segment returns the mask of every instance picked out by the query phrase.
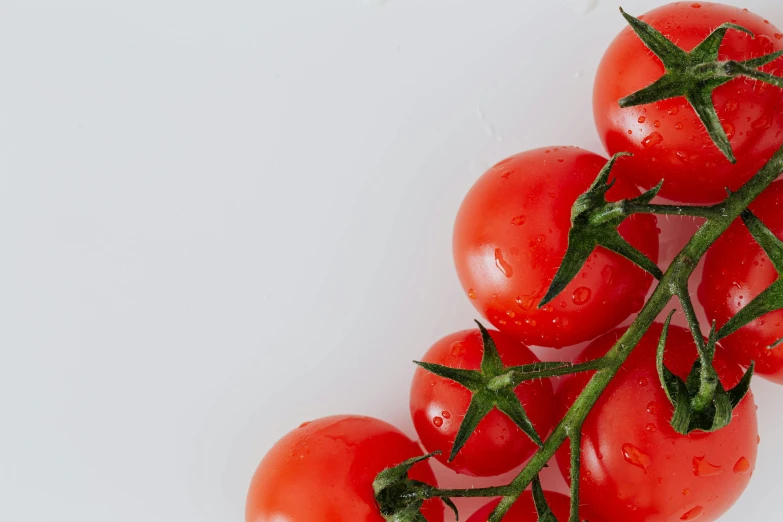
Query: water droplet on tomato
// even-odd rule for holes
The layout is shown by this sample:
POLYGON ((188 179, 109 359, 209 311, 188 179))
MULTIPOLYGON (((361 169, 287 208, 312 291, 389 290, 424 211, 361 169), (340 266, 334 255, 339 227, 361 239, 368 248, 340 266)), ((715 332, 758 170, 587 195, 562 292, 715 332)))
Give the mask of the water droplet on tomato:
POLYGON ((510 318, 514 318, 516 314, 511 310, 507 310, 506 313, 506 315, 510 318))
POLYGON ((300 424, 299 428, 303 428, 309 425, 313 421, 309 421, 305 422, 302 422, 304 423, 300 424))
POLYGON ((771 125, 771 119, 767 116, 763 116, 757 120, 753 122, 752 127, 755 130, 761 130, 769 128, 771 125))
POLYGON ((627 443, 622 446, 622 450, 624 458, 628 463, 645 470, 651 465, 652 461, 650 457, 631 444, 627 443))
POLYGON ((676 115, 679 111, 679 106, 675 105, 676 106, 671 107, 668 112, 669 115, 676 115))
POLYGON ((638 382, 639 386, 643 387, 648 385, 648 381, 647 378, 643 377, 641 378, 640 378, 638 382))
POLYGON ((613 275, 613 268, 609 265, 605 265, 601 272, 602 279, 604 283, 608 285, 612 283, 613 275))
POLYGON ((544 308, 543 310, 546 312, 550 313, 553 312, 554 308, 551 304, 547 304, 544 308))
POLYGON ((683 496, 687 496, 690 495, 691 492, 690 489, 687 488, 682 490, 682 494, 683 496))
POLYGON ((657 426, 656 428, 655 424, 650 423, 645 426, 645 429, 649 432, 653 433, 657 431, 657 426))
POLYGON ((586 303, 590 300, 592 292, 589 288, 585 287, 578 287, 573 293, 572 297, 572 301, 577 305, 582 305, 586 303))
POLYGON ((442 414, 441 414, 444 419, 449 419, 451 416, 450 412, 446 411, 443 411, 442 414))
POLYGON ((701 4, 695 3, 691 5, 691 7, 696 9, 701 8, 701 4))
POLYGON ((735 132, 735 127, 730 123, 724 123, 723 126, 725 132, 728 138, 728 139, 732 139, 734 137, 736 130, 735 132))
POLYGON ((702 457, 694 457, 692 462, 693 470, 694 475, 701 477, 707 477, 714 476, 719 474, 723 471, 721 467, 709 463, 703 455, 702 457))
POLYGON ((455 357, 459 357, 463 355, 465 352, 464 342, 457 341, 452 344, 451 349, 451 355, 455 357))
POLYGON ((751 465, 749 461, 745 457, 741 457, 736 463, 733 469, 734 473, 741 474, 748 473, 751 469, 751 465))
POLYGON ((517 297, 516 302, 519 307, 523 310, 526 311, 530 310, 533 305, 535 299, 535 295, 527 295, 525 296, 521 296, 517 297))
POLYGON ((692 509, 684 514, 680 518, 681 520, 686 521, 695 520, 703 514, 703 507, 697 506, 692 509))
POLYGON ((526 324, 532 327, 536 327, 537 323, 535 319, 527 318, 526 317, 525 322, 526 324))
POLYGON ((731 99, 726 102, 724 109, 727 112, 732 112, 738 109, 739 105, 737 101, 732 99, 731 99))
POLYGON ((659 144, 664 141, 663 137, 659 132, 654 132, 649 135, 642 140, 642 145, 646 148, 650 148, 654 146, 659 144))
POLYGON ((698 155, 682 151, 675 151, 676 157, 683 163, 687 164, 692 162, 698 159, 698 155))
POLYGON ((639 116, 638 121, 639 124, 645 123, 646 119, 646 117, 644 116, 639 116))
POLYGON ((684 126, 681 122, 678 122, 675 126, 676 129, 678 130, 682 130, 684 126))
POLYGON ((656 402, 652 402, 648 403, 646 410, 649 414, 656 414, 658 410, 658 406, 656 402))
POLYGON ((509 263, 504 260, 502 252, 500 248, 495 248, 495 261, 498 268, 507 278, 511 278, 513 275, 513 267, 509 263))
POLYGON ((654 127, 659 128, 661 126, 661 122, 659 120, 655 120, 654 123, 654 127))
POLYGON ((477 296, 475 290, 471 289, 469 289, 468 294, 467 294, 470 299, 476 299, 477 296))
POLYGON ((437 416, 433 418, 433 423, 436 427, 440 427, 442 426, 444 422, 442 418, 438 416, 437 416))
POLYGON ((524 215, 520 215, 515 217, 511 220, 512 225, 519 226, 523 225, 526 221, 526 216, 524 215))
POLYGON ((501 176, 502 179, 508 179, 511 175, 511 171, 505 171, 501 176))

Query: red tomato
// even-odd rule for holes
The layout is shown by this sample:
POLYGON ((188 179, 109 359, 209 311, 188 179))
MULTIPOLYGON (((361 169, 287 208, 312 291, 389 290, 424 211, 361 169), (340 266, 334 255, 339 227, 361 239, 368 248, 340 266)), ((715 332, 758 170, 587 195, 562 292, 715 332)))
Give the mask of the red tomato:
MULTIPOLYGON (((656 350, 662 327, 656 323, 646 334, 587 417, 582 430, 581 501, 593 511, 601 514, 605 522, 697 520, 707 522, 715 521, 732 506, 747 486, 756 462, 758 437, 754 397, 749 393, 734 411, 731 424, 715 433, 695 432, 687 436, 676 433, 669 424, 673 410, 660 384, 655 365, 656 350)), ((670 370, 681 378, 686 378, 698 355, 690 331, 673 325, 668 336, 665 363, 670 370)), ((563 414, 591 377, 580 374, 567 379, 558 393, 563 414)), ((605 354, 623 332, 617 329, 591 343, 579 357, 580 361, 595 359, 605 354)), ((717 355, 715 365, 721 382, 728 389, 738 383, 743 374, 740 366, 717 355)), ((570 454, 567 443, 557 454, 558 462, 564 474, 568 476, 570 454)))
MULTIPOLYGON (((610 45, 598 68, 594 90, 594 115, 599 135, 609 153, 630 152, 635 156, 617 164, 617 173, 642 187, 651 188, 665 178, 661 195, 674 200, 690 202, 715 202, 725 199, 725 186, 736 190, 761 168, 783 142, 783 90, 743 78, 736 79, 716 89, 713 94, 713 101, 737 159, 733 166, 711 140, 695 112, 684 98, 676 98, 651 104, 622 109, 618 100, 651 84, 664 74, 663 64, 642 42, 630 27, 626 27, 610 45)), ((686 1, 669 4, 651 11, 643 16, 643 21, 653 26, 685 51, 690 51, 718 26, 726 22, 736 23, 752 31, 757 36, 753 40, 746 34, 730 29, 723 42, 719 56, 721 60, 746 60, 783 49, 781 31, 761 17, 742 9, 719 4, 686 1)), ((778 60, 761 69, 774 74, 783 67, 783 61, 778 60)))
MULTIPOLYGON (((427 452, 441 451, 440 461, 457 472, 475 476, 497 476, 519 466, 538 449, 530 438, 504 414, 496 409, 490 412, 479 424, 475 432, 451 463, 446 462, 471 399, 471 392, 459 384, 419 368, 415 372, 411 388, 410 409, 416 430, 427 452)), ((479 370, 483 352, 482 338, 478 328, 452 334, 436 342, 424 356, 422 361, 451 367, 472 370, 479 370)), ((553 411, 554 397, 551 383, 547 379, 524 382, 516 388, 515 392, 541 438, 546 437, 554 424, 553 411)), ((535 363, 540 361, 526 346, 497 331, 490 331, 504 365, 513 366, 535 363)))
MULTIPOLYGON (((538 522, 538 518, 531 491, 525 491, 504 517, 502 522, 538 522)), ((569 521, 570 509, 570 498, 559 493, 546 491, 545 496, 548 504, 558 521, 565 522, 569 521)), ((494 501, 479 510, 470 517, 467 522, 486 522, 489 516, 500 501, 494 501)), ((600 522, 600 519, 588 515, 585 510, 580 507, 580 513, 581 519, 591 522, 600 522)))
MULTIPOLYGON (((355 416, 333 416, 304 424, 281 439, 266 455, 255 472, 248 494, 246 509, 246 522, 384 522, 373 495, 372 483, 378 473, 411 458, 422 454, 419 447, 393 426, 374 418, 355 416)), ((423 512, 429 522, 443 522, 443 504, 434 498, 425 504, 423 512)), ((426 461, 415 465, 410 474, 411 478, 435 485, 434 474, 426 461)))
MULTIPOLYGON (((549 286, 566 252, 572 207, 578 196, 588 189, 606 162, 601 156, 573 147, 554 147, 525 152, 502 161, 482 176, 471 189, 462 204, 456 219, 453 240, 453 252, 458 275, 464 289, 477 309, 500 330, 530 345, 564 347, 592 339, 616 326, 640 307, 653 278, 626 259, 600 247, 593 253, 583 269, 558 297, 540 310, 537 306, 549 286)), ((620 227, 621 234, 655 262, 658 257, 658 241, 655 216, 634 215, 620 227)), ((607 196, 612 201, 639 195, 638 189, 619 179, 607 196)))
MULTIPOLYGON (((739 219, 719 238, 706 255, 704 274, 699 290, 699 297, 710 321, 715 320, 720 327, 779 278, 777 272, 767 256, 739 219)), ((759 318, 721 341, 728 354, 742 365, 747 366, 755 360, 755 373, 783 385, 783 346, 768 349, 783 337, 783 309, 759 318)), ((783 238, 783 181, 775 181, 750 207, 755 214, 778 238, 783 238)))

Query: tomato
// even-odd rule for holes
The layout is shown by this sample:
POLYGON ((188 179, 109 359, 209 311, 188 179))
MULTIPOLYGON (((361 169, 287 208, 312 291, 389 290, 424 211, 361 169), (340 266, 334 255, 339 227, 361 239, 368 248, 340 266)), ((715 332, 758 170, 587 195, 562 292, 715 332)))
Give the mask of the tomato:
MULTIPOLYGON (((418 368, 415 373, 411 387, 410 404, 411 415, 418 435, 427 452, 441 451, 440 461, 457 472, 475 476, 497 476, 519 466, 538 449, 530 438, 507 416, 496 408, 486 415, 453 461, 447 462, 455 439, 471 400, 471 392, 455 382, 418 368)), ((479 370, 483 354, 482 338, 478 328, 451 334, 436 342, 424 356, 423 362, 470 370, 479 370)), ((554 423, 553 412, 554 397, 551 383, 545 379, 523 382, 514 390, 542 440, 550 431, 554 423)), ((535 363, 540 361, 526 346, 497 331, 490 331, 505 367, 535 363)))
MULTIPOLYGON (((778 274, 770 260, 739 219, 715 242, 706 255, 704 273, 699 290, 699 298, 710 321, 716 320, 719 328, 779 278, 778 274)), ((722 340, 721 344, 735 361, 745 366, 755 361, 755 373, 783 385, 783 345, 768 349, 783 338, 783 309, 763 316, 722 340)), ((783 181, 776 181, 749 206, 755 215, 779 238, 783 237, 783 181)))
MULTIPOLYGON (((384 522, 374 499, 372 483, 379 472, 421 454, 420 447, 395 428, 382 421, 373 418, 356 416, 335 416, 320 419, 304 424, 284 437, 268 452, 259 465, 251 482, 246 505, 246 522, 309 522, 318 521, 341 522, 384 522)), ((429 522, 443 522, 443 506, 437 498, 426 502, 422 511, 429 522)), ((422 462, 415 465, 410 474, 411 478, 435 485, 435 479, 429 464, 422 462)))
MULTIPOLYGON (((538 522, 538 518, 531 491, 525 491, 504 517, 502 522, 538 522)), ((544 494, 548 504, 558 521, 565 522, 569 520, 570 510, 570 498, 559 493, 546 491, 544 494)), ((472 515, 467 522, 486 522, 489 516, 500 501, 493 501, 472 515)), ((599 519, 588 514, 580 506, 580 513, 581 519, 591 522, 600 522, 599 519)))
MULTIPOLYGON (((734 411, 731 424, 713 433, 695 432, 687 436, 676 433, 669 424, 673 411, 660 383, 655 364, 656 347, 663 327, 656 323, 645 335, 587 417, 582 430, 581 501, 593 511, 601 514, 606 522, 696 520, 703 522, 714 521, 732 506, 747 486, 756 462, 758 440, 756 410, 752 394, 748 393, 734 411)), ((698 354, 689 330, 672 325, 667 342, 664 363, 679 378, 686 378, 698 354)), ((558 393, 563 413, 591 378, 584 373, 566 379, 558 393)), ((715 366, 722 384, 728 389, 738 383, 743 374, 739 365, 717 354, 715 366)), ((615 330, 591 343, 579 357, 580 361, 595 359, 605 354, 622 334, 622 330, 615 330)), ((567 443, 556 456, 561 469, 568 477, 569 452, 567 443)))
MULTIPOLYGON (((626 27, 611 43, 599 66, 595 80, 593 104, 597 129, 607 151, 612 154, 622 151, 631 152, 635 156, 617 164, 617 174, 645 188, 653 187, 666 178, 660 196, 684 202, 715 202, 725 199, 725 186, 736 190, 761 168, 783 142, 783 89, 739 77, 713 91, 713 102, 738 162, 734 166, 713 143, 695 112, 684 97, 622 109, 619 100, 651 84, 664 74, 663 64, 642 42, 630 27, 626 27)), ((719 60, 746 60, 783 49, 781 31, 761 17, 742 9, 719 4, 686 1, 669 4, 651 11, 643 16, 643 21, 657 29, 685 51, 690 51, 718 26, 726 22, 736 23, 752 31, 756 38, 735 30, 728 31, 719 52, 719 60)), ((760 69, 772 73, 783 68, 783 60, 778 60, 760 69)))
MULTIPOLYGON (((581 271, 558 297, 541 309, 537 307, 549 286, 566 252, 572 207, 578 196, 588 189, 606 162, 601 156, 573 147, 554 147, 524 152, 500 162, 481 177, 469 191, 459 210, 454 229, 453 252, 458 275, 464 289, 474 305, 495 327, 530 345, 564 347, 592 339, 608 331, 641 307, 652 277, 626 259, 601 247, 597 248, 581 271)), ((621 225, 620 234, 654 261, 658 259, 658 241, 655 216, 634 215, 621 225)), ((619 179, 606 197, 613 201, 640 195, 638 189, 619 179)))

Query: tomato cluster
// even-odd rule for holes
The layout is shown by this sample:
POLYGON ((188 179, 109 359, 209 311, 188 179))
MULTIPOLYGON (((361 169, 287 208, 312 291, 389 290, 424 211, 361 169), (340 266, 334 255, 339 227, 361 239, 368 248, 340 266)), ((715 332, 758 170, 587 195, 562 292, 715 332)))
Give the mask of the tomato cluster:
MULTIPOLYGON (((590 341, 573 362, 577 365, 602 359, 628 328, 618 326, 642 309, 655 275, 631 261, 623 249, 598 245, 586 254, 584 263, 553 300, 546 296, 569 251, 579 197, 591 189, 608 159, 576 147, 555 146, 523 152, 498 163, 476 181, 461 205, 454 225, 453 252, 457 273, 468 299, 495 330, 473 329, 447 335, 433 345, 418 364, 411 387, 410 411, 420 444, 380 420, 356 416, 330 417, 306 423, 286 436, 263 458, 251 483, 246 512, 246 522, 380 522, 384 520, 444 521, 444 510, 429 462, 412 460, 406 478, 383 490, 375 478, 425 451, 458 474, 493 477, 524 465, 591 382, 594 371, 575 372, 558 379, 513 379, 512 369, 520 373, 558 367, 542 363, 529 347, 560 348, 590 341), (397 488, 399 499, 417 502, 405 519, 382 512, 378 495, 397 488)), ((703 341, 684 328, 656 323, 646 331, 584 419, 576 446, 562 445, 555 459, 566 480, 579 476, 579 517, 592 522, 714 521, 730 508, 747 486, 756 463, 758 438, 755 403, 751 392, 736 400, 727 427, 683 433, 670 422, 677 413, 665 375, 698 388, 692 373, 711 363, 719 391, 734 389, 754 362, 756 373, 783 385, 783 312, 775 303, 783 302, 783 241, 783 180, 772 184, 708 251, 698 297, 718 333, 703 341), (760 310, 752 320, 737 322, 744 308, 760 310), (767 232, 766 243, 749 230, 753 221, 767 232), (708 347, 715 347, 714 358, 703 358, 708 347), (579 460, 570 458, 574 447, 580 447, 579 460), (569 467, 579 461, 579 473, 569 467)), ((761 74, 774 74, 783 64, 783 34, 768 21, 743 9, 708 3, 679 2, 661 7, 635 20, 611 43, 598 69, 594 91, 594 118, 608 154, 633 153, 618 159, 605 193, 606 202, 637 200, 664 179, 659 195, 680 203, 714 203, 745 184, 783 144, 783 90, 767 82, 736 78, 702 79, 655 87, 657 80, 707 70, 707 66, 686 68, 712 57, 730 69, 750 64, 761 74), (721 29, 726 35, 705 45, 721 29)), ((508 522, 569 521, 570 498, 553 491, 536 493, 524 492, 502 519, 508 522), (552 511, 544 519, 542 502, 552 511)), ((615 240, 657 264, 660 232, 653 214, 637 213, 622 221, 615 240)), ((499 501, 495 499, 469 518, 469 522, 487 521, 499 501)))

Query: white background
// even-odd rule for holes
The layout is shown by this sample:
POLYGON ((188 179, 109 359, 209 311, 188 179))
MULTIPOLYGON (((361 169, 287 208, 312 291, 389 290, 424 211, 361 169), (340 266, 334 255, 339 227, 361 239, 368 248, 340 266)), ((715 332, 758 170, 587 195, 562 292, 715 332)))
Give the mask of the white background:
MULTIPOLYGON (((412 364, 441 335, 470 326, 475 313, 460 289, 450 260, 451 225, 462 196, 485 168, 515 152, 544 145, 571 144, 602 151, 591 120, 591 78, 605 46, 623 26, 615 1, 511 0, 392 0, 360 4, 355 0, 201 0, 69 1, 1 0, 0 15, 0 520, 11 522, 215 522, 242 521, 246 488, 256 464, 276 439, 305 420, 337 412, 381 416, 413 434, 406 407, 412 364)), ((783 422, 777 417, 783 389, 757 382, 762 444, 757 472, 746 495, 726 522, 777 517, 783 422)), ((783 4, 775 0, 747 0, 745 5, 783 27, 783 4)), ((636 15, 663 2, 628 0, 624 7, 636 15)))

